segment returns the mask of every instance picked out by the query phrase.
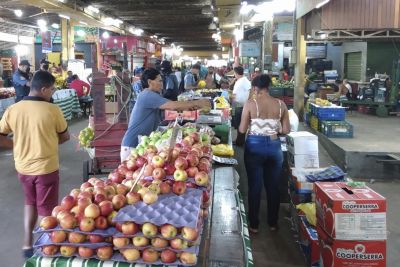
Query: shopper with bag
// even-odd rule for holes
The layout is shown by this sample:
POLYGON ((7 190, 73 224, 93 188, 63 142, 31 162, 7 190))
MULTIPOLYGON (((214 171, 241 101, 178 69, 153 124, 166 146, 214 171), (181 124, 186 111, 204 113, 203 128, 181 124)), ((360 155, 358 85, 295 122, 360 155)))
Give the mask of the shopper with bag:
POLYGON ((244 159, 248 181, 248 207, 250 231, 254 233, 258 233, 259 221, 259 212, 262 189, 263 185, 267 193, 267 199, 268 215, 267 220, 271 231, 277 231, 280 200, 279 180, 283 162, 283 154, 281 148, 281 143, 278 135, 287 134, 290 132, 290 128, 288 111, 286 105, 281 101, 270 96, 268 91, 271 81, 270 77, 264 74, 254 78, 252 85, 255 90, 255 97, 247 101, 244 106, 240 125, 236 142, 239 146, 245 144, 244 159), (246 132, 247 136, 245 141, 246 132))

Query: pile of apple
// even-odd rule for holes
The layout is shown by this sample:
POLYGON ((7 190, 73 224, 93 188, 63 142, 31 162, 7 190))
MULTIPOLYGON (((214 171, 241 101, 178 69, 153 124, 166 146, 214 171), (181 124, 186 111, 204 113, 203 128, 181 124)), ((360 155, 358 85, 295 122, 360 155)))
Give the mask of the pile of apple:
POLYGON ((117 229, 121 232, 113 237, 113 241, 114 249, 119 250, 125 261, 132 262, 141 261, 147 263, 156 263, 157 261, 161 261, 161 263, 174 263, 191 265, 197 263, 197 258, 195 250, 189 248, 194 247, 199 236, 199 230, 188 227, 183 227, 179 230, 172 225, 166 224, 159 227, 151 223, 145 223, 141 226, 133 222, 125 222, 121 224, 117 224, 117 229), (180 262, 176 262, 179 258, 180 262))

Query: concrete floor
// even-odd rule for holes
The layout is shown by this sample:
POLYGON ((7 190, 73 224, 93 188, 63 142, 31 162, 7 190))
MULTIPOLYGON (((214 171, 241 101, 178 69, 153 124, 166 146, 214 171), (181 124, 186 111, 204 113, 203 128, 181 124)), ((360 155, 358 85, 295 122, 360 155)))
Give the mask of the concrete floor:
MULTIPOLYGON (((11 267, 23 265, 20 248, 22 243, 23 223, 23 194, 15 172, 13 159, 10 151, 0 150, 0 219, 0 227, 2 235, 0 242, 0 255, 1 261, 0 266, 11 267)), ((297 243, 288 218, 289 214, 287 205, 282 205, 280 215, 280 230, 276 233, 272 233, 267 229, 266 220, 262 220, 259 233, 252 236, 253 257, 256 267, 302 267, 306 265, 297 243)), ((398 249, 400 245, 400 228, 398 211, 400 210, 400 180, 389 182, 369 185, 388 199, 388 229, 389 233, 388 248, 388 266, 398 266, 394 263, 400 262, 400 254, 398 249)), ((88 157, 85 152, 77 150, 77 139, 73 139, 60 147, 61 175, 60 196, 64 196, 73 188, 77 187, 81 184, 82 168, 82 161, 88 157)), ((246 203, 247 197, 247 180, 244 167, 241 163, 238 167, 240 177, 240 188, 246 203)), ((70 122, 70 131, 75 137, 88 124, 86 120, 70 122)), ((320 147, 320 156, 321 166, 328 166, 333 162, 324 150, 320 147)), ((261 208, 261 218, 266 216, 266 202, 264 193, 261 208)), ((239 149, 237 155, 241 162, 242 153, 239 149)))

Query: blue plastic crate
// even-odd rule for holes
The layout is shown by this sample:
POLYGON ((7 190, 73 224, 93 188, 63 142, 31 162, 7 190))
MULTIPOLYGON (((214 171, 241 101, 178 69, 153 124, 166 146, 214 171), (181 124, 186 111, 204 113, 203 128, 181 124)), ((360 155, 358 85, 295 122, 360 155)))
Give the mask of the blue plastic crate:
POLYGON ((344 121, 346 113, 345 112, 345 108, 337 107, 339 108, 321 107, 317 107, 316 110, 317 116, 320 121, 344 121))
POLYGON ((349 122, 345 121, 322 121, 321 124, 321 132, 325 135, 330 138, 353 138, 354 129, 353 125, 349 122))

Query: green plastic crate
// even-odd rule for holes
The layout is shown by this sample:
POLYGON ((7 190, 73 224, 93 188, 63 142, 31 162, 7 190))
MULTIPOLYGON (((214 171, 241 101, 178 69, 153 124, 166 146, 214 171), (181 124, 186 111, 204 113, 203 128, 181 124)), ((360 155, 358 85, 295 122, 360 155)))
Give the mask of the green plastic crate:
POLYGON ((330 138, 353 138, 353 134, 354 130, 353 126, 350 122, 346 121, 322 121, 321 124, 321 129, 320 131, 325 135, 330 138))

